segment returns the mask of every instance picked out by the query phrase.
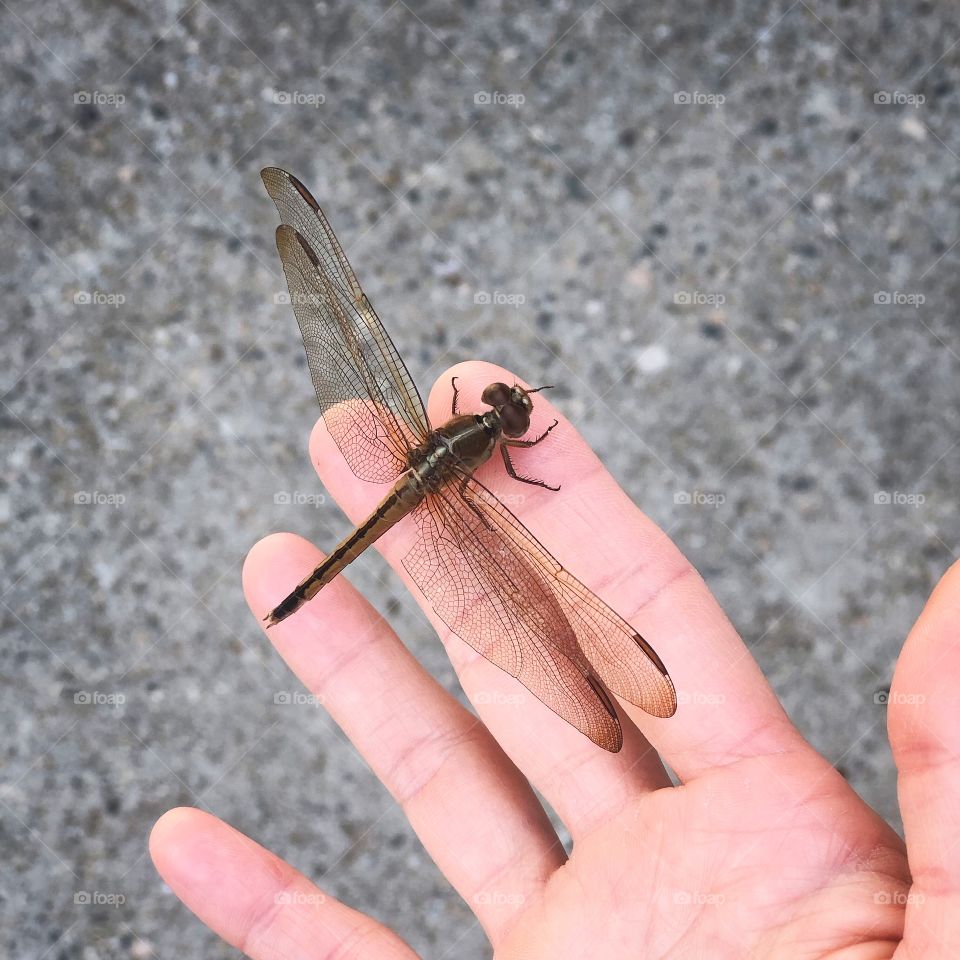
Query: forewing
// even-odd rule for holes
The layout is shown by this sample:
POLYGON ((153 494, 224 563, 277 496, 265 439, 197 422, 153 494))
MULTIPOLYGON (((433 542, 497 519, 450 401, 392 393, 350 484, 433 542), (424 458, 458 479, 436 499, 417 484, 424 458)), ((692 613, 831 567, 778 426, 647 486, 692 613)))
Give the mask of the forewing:
POLYGON ((291 302, 301 330, 311 375, 327 428, 352 470, 359 478, 375 482, 387 482, 396 478, 406 467, 406 453, 410 446, 422 440, 395 411, 390 402, 391 380, 383 370, 376 350, 362 334, 343 296, 323 270, 307 241, 292 227, 281 225, 277 230, 276 240, 287 281, 291 302))
MULTIPOLYGON (((299 180, 281 169, 272 167, 262 170, 261 175, 267 191, 276 204, 282 223, 292 228, 305 240, 319 271, 328 282, 343 322, 356 328, 351 337, 363 346, 364 359, 378 391, 373 402, 386 406, 409 440, 419 443, 429 430, 425 408, 414 383, 386 330, 363 291, 340 245, 319 205, 299 180)), ((326 370, 321 367, 321 358, 313 353, 305 330, 304 337, 311 371, 322 407, 324 402, 318 381, 325 382, 326 370)))
POLYGON ((532 565, 514 541, 501 535, 491 523, 449 487, 429 494, 414 515, 420 526, 418 539, 402 563, 448 628, 493 663, 517 679, 538 699, 604 749, 615 753, 622 745, 622 733, 613 702, 585 656, 557 593, 542 570, 532 565))

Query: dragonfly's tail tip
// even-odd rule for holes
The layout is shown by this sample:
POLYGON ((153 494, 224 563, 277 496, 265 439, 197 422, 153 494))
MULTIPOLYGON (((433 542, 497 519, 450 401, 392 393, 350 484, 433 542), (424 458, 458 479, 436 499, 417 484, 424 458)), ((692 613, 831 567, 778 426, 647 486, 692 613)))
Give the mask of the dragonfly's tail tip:
POLYGON ((267 629, 276 625, 285 620, 301 606, 303 601, 294 594, 272 609, 263 619, 267 629))

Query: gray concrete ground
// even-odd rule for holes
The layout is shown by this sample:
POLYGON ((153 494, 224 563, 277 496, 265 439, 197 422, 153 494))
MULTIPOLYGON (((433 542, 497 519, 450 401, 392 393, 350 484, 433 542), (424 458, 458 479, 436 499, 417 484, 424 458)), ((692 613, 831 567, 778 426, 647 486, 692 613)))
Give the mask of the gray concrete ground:
MULTIPOLYGON (((181 802, 210 809, 322 881, 330 892, 390 923, 429 957, 484 955, 483 938, 353 748, 322 712, 274 702, 298 687, 245 610, 238 581, 244 551, 271 529, 292 528, 329 546, 347 526, 334 504, 283 506, 278 492, 320 492, 304 446, 317 411, 272 244, 276 217, 256 174, 268 162, 296 171, 321 200, 418 381, 425 386, 450 363, 473 356, 510 364, 527 379, 561 383, 555 397, 634 498, 699 566, 806 735, 894 825, 899 820, 879 698, 911 621, 957 549, 957 447, 958 26, 946 1, 865 9, 838 0, 678 4, 279 3, 39 4, 4 4, 2 192, 3 237, 3 620, 2 953, 21 958, 231 956, 160 884, 145 852, 146 833, 159 813, 181 802)), ((451 691, 456 681, 428 628, 379 558, 365 558, 350 573, 451 691)))

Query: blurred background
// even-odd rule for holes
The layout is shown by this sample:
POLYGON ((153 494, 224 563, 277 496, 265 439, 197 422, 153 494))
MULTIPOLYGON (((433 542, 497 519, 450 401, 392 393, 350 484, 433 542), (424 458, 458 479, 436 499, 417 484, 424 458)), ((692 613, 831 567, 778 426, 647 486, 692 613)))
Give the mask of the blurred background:
MULTIPOLYGON (((439 876, 389 797, 327 715, 292 696, 300 689, 246 610, 238 578, 245 551, 266 532, 290 528, 329 547, 348 527, 320 487, 305 450, 318 411, 272 238, 278 218, 257 177, 260 166, 277 163, 297 174, 319 199, 422 390, 451 363, 474 357, 506 364, 528 380, 559 384, 551 399, 574 421, 634 499, 700 568, 805 734, 898 829, 893 771, 885 738, 885 693, 901 642, 935 581, 956 555, 958 447, 958 31, 954 9, 942 0, 860 7, 841 0, 630 5, 626 3, 283 2, 3 3, 0 175, 4 300, 0 414, 3 436, 3 769, 0 803, 2 953, 23 958, 236 956, 181 907, 156 876, 145 848, 152 821, 176 803, 207 808, 294 863, 331 893, 389 923, 428 957, 481 957, 488 950, 471 914, 439 876)), ((457 683, 426 621, 379 558, 366 555, 349 574, 451 692, 457 683)))

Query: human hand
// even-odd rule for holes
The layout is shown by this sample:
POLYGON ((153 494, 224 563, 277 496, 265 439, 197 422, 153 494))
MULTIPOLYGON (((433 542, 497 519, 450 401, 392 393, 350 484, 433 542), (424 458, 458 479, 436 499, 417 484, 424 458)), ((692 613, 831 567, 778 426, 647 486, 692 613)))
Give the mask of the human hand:
MULTIPOLYGON (((523 488, 527 501, 519 514, 551 552, 649 639, 668 666, 681 702, 675 717, 660 721, 620 702, 625 747, 614 756, 595 746, 432 618, 480 720, 455 701, 417 662, 371 606, 341 577, 269 634, 283 658, 323 703, 402 807, 425 847, 480 920, 499 958, 834 958, 952 958, 960 949, 960 775, 957 679, 960 675, 960 564, 944 577, 905 644, 887 707, 907 846, 794 729, 748 651, 702 581, 663 532, 634 507, 578 436, 543 398, 534 413, 561 425, 527 460, 561 492, 523 488), (530 785, 537 787, 570 830, 575 846, 568 858, 530 785), (660 757, 681 780, 672 787, 660 757)), ((178 808, 159 819, 151 838, 151 852, 160 873, 186 905, 215 931, 256 960, 299 957, 411 958, 412 950, 387 928, 327 896, 293 868, 208 813, 178 808)), ((256 544, 244 568, 244 590, 258 620, 319 561, 320 552, 300 538, 281 533, 256 544)), ((311 439, 311 453, 325 484, 356 522, 373 507, 371 486, 356 480, 320 424, 311 439)), ((484 363, 459 365, 464 410, 487 383, 511 376, 484 363)), ((400 576, 413 528, 403 523, 378 544, 400 576)), ((439 379, 429 404, 433 421, 441 422, 449 411, 450 372, 439 379)), ((488 464, 480 476, 499 495, 517 492, 499 465, 488 464)))

